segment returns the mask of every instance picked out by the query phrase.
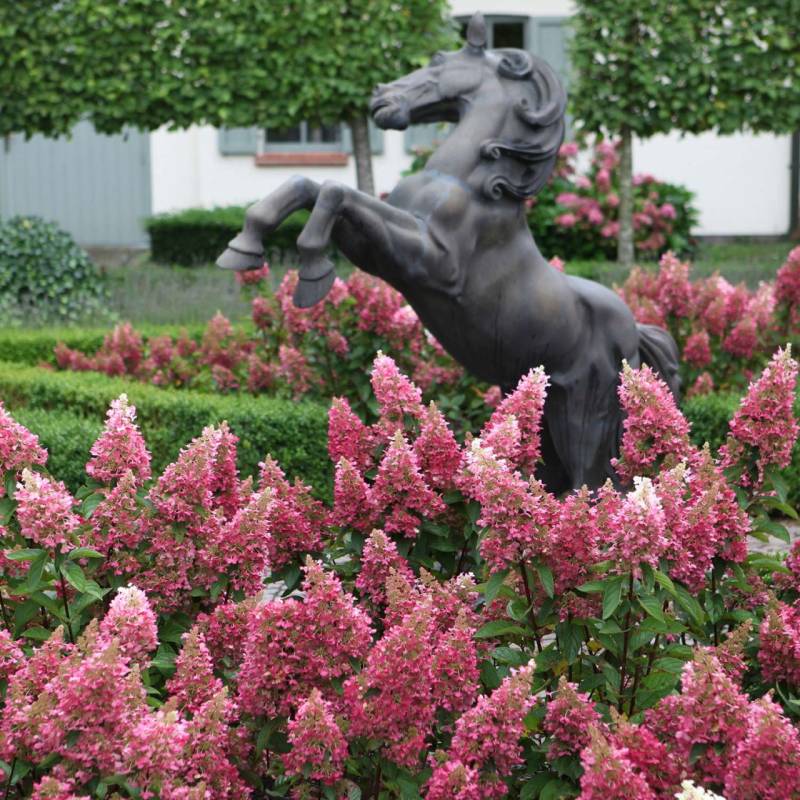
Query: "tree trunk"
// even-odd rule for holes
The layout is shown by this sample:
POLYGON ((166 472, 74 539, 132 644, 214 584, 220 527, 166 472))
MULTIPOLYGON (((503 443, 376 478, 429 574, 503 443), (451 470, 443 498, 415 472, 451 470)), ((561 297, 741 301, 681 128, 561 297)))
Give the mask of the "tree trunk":
POLYGON ((353 116, 349 121, 352 138, 353 152, 355 160, 357 184, 359 190, 371 195, 375 195, 369 136, 368 121, 366 115, 353 116))
POLYGON ((622 140, 620 154, 620 187, 618 253, 617 257, 619 264, 629 270, 633 265, 634 257, 633 204, 632 161, 632 131, 627 125, 622 128, 622 140))

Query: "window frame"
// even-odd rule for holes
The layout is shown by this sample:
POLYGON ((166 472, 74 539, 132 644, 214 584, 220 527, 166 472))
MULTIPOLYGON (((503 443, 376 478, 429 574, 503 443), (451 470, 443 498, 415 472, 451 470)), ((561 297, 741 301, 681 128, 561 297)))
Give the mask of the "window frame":
POLYGON ((337 142, 311 142, 307 141, 309 124, 306 120, 299 122, 301 137, 301 142, 269 142, 267 135, 268 127, 259 127, 259 135, 257 155, 265 155, 283 153, 326 153, 347 154, 346 135, 346 127, 345 123, 339 123, 340 137, 337 142))

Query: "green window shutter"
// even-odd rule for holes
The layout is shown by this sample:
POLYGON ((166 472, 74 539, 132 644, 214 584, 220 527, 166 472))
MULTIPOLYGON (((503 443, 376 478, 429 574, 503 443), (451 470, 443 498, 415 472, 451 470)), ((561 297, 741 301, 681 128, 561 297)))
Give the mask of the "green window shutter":
POLYGON ((532 24, 531 35, 531 49, 534 54, 540 56, 552 66, 564 83, 565 87, 569 86, 570 68, 568 46, 568 40, 570 33, 566 18, 543 18, 530 20, 532 24))
MULTIPOLYGON (((379 155, 383 153, 384 143, 383 131, 375 125, 371 118, 369 121, 369 137, 371 153, 374 155, 379 155)), ((353 151, 352 142, 352 134, 348 124, 342 122, 342 150, 351 155, 353 151)))
POLYGON ((219 149, 223 155, 255 155, 258 149, 259 131, 258 127, 247 127, 245 128, 221 128, 218 133, 219 149))
POLYGON ((405 134, 405 148, 407 153, 413 154, 420 149, 433 149, 437 146, 446 138, 453 126, 449 123, 428 123, 430 124, 413 125, 406 129, 405 134))
POLYGON ((384 145, 384 133, 370 118, 369 123, 369 136, 371 152, 375 155, 379 155, 383 153, 384 145))

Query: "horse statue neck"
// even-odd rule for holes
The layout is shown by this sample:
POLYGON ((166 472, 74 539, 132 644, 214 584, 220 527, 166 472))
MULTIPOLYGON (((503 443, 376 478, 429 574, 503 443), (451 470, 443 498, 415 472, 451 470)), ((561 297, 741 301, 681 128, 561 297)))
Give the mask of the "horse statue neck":
POLYGON ((460 118, 454 129, 444 141, 432 154, 427 163, 426 168, 455 178, 470 186, 477 193, 481 193, 487 174, 487 161, 481 154, 481 143, 498 139, 505 124, 507 107, 501 93, 487 93, 483 92, 470 100, 462 100, 460 104, 460 118))

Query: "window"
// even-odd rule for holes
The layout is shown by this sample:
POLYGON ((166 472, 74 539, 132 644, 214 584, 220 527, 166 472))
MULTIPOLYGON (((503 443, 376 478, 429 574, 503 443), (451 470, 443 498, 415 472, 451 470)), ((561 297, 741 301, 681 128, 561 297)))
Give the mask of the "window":
POLYGON ((285 152, 294 151, 325 151, 344 152, 344 145, 343 126, 339 124, 318 126, 303 122, 297 125, 285 128, 268 128, 264 130, 262 152, 279 151, 285 152))
MULTIPOLYGON (((487 29, 487 45, 490 49, 507 48, 528 49, 527 40, 528 17, 498 16, 488 16, 485 18, 487 29)), ((462 39, 466 41, 466 34, 469 18, 458 18, 462 39)))

